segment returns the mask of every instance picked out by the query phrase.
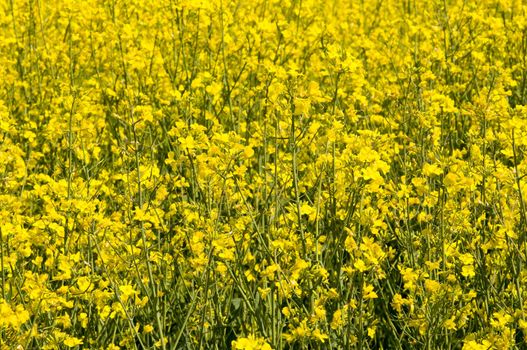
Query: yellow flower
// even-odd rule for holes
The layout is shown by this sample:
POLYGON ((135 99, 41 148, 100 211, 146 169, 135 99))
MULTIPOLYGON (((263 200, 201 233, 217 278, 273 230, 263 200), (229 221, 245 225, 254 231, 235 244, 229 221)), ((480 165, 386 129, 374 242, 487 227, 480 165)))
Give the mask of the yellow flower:
POLYGON ((368 268, 367 267, 362 259, 357 259, 354 264, 354 268, 361 272, 367 271, 368 268))
POLYGON ((512 316, 502 311, 493 313, 490 323, 493 328, 499 329, 503 329, 513 320, 512 316))
POLYGON ((470 278, 475 276, 475 272, 474 267, 473 265, 465 265, 462 267, 462 271, 461 274, 465 277, 466 277, 470 278))
POLYGON ((87 328, 89 320, 88 317, 87 313, 83 312, 79 314, 79 320, 81 323, 81 327, 83 328, 87 328))
POLYGON ((374 287, 371 285, 368 284, 364 286, 363 293, 363 298, 367 300, 370 299, 375 299, 379 296, 374 292, 374 287))
POLYGON ((129 285, 125 285, 119 286, 120 296, 123 301, 124 302, 125 302, 131 297, 133 297, 139 293, 134 289, 134 287, 128 284, 129 285))
POLYGON ((317 328, 311 332, 312 339, 313 338, 319 342, 324 343, 329 338, 328 335, 323 333, 317 328))
POLYGON ((423 174, 426 176, 430 176, 428 177, 435 175, 437 176, 442 174, 443 171, 442 170, 437 164, 430 164, 426 163, 423 167, 423 174))
POLYGON ((272 350, 271 346, 266 342, 264 338, 258 338, 252 335, 247 336, 249 337, 243 338, 239 338, 232 342, 232 349, 235 350, 272 350))
POLYGON ((75 337, 69 336, 67 336, 63 341, 64 345, 65 345, 68 347, 75 347, 83 344, 83 341, 80 339, 75 337))
POLYGON ((488 350, 492 348, 492 344, 488 341, 484 340, 480 343, 474 340, 471 340, 464 343, 462 350, 488 350))
POLYGON ((424 286, 426 291, 430 293, 435 294, 441 287, 441 283, 438 282, 433 280, 427 279, 424 282, 424 286))
POLYGON ((456 329, 455 317, 452 317, 444 322, 443 325, 447 330, 455 331, 457 328, 456 329))
POLYGON ((405 303, 405 299, 398 293, 394 295, 394 296, 391 303, 392 307, 399 313, 401 313, 402 309, 402 307, 405 303))
POLYGON ((294 102, 295 112, 295 114, 300 115, 306 115, 309 113, 310 107, 310 103, 309 99, 296 98, 294 102))
POLYGON ((338 309, 340 310, 336 310, 333 315, 331 324, 331 328, 335 330, 342 326, 343 322, 342 310, 338 309))
POLYGON ((370 327, 368 327, 367 330, 368 337, 371 337, 369 338, 374 339, 376 332, 376 327, 374 326, 370 327))

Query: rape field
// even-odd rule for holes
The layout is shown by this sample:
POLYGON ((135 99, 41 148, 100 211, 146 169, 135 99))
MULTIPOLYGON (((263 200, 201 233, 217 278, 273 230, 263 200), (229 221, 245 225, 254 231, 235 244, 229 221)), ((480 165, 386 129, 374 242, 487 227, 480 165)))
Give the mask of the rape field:
POLYGON ((165 0, 153 1, 131 0, 5 0, 0 3, 0 303, 0 349, 397 349, 527 349, 527 107, 527 5, 518 0, 403 0, 165 0))

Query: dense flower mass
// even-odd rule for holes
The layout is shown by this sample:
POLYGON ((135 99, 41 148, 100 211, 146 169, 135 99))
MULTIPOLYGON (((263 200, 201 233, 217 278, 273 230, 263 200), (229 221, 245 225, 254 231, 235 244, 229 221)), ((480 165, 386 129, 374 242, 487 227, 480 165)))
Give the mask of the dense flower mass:
POLYGON ((31 0, 0 2, 0 339, 0 349, 463 349, 526 349, 527 343, 527 6, 520 0, 433 0, 429 1, 363 0, 157 0, 31 0))

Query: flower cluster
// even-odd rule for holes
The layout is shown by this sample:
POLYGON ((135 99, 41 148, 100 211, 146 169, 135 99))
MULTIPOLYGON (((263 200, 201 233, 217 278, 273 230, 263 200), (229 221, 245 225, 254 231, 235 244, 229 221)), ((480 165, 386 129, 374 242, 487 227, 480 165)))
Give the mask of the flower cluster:
POLYGON ((186 0, 85 0, 27 0, 0 3, 0 236, 0 347, 22 349, 358 349, 502 349, 527 347, 527 156, 527 5, 517 0, 448 1, 186 0))

